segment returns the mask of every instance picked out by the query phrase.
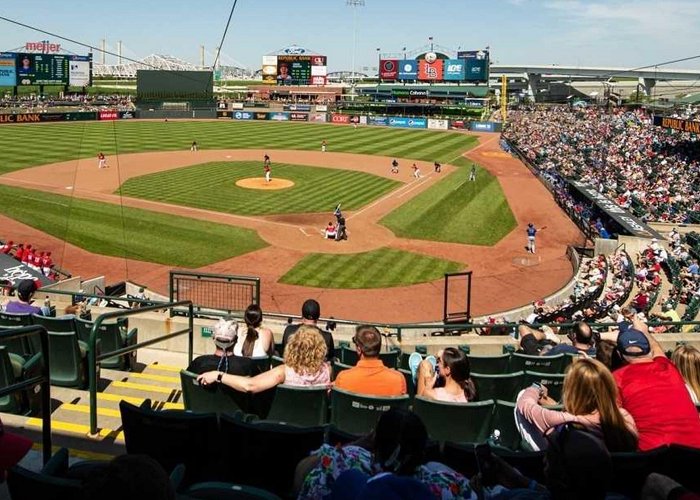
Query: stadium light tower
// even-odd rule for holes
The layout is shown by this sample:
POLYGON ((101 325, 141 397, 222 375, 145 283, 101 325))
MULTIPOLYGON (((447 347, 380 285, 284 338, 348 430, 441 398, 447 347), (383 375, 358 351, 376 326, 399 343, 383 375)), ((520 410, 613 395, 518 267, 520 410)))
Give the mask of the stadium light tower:
POLYGON ((354 96, 355 90, 355 78, 356 74, 355 67, 356 52, 357 34, 357 7, 365 6, 365 0, 346 0, 346 5, 352 7, 353 11, 353 40, 352 63, 352 75, 351 77, 352 93, 354 96))

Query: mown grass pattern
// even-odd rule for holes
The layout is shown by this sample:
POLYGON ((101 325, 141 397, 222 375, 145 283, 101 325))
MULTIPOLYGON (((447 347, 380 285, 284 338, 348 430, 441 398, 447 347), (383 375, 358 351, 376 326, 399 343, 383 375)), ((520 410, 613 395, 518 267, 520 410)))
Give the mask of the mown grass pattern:
POLYGON ((232 161, 206 163, 142 176, 130 179, 122 185, 121 194, 128 196, 243 215, 261 215, 287 213, 331 212, 339 202, 346 211, 359 208, 401 185, 399 182, 367 173, 278 163, 274 163, 272 169, 273 178, 289 179, 295 183, 293 187, 273 191, 253 190, 236 186, 236 180, 254 177, 263 178, 262 162, 243 162, 232 161))
POLYGON ((450 162, 475 144, 476 139, 463 133, 364 127, 357 128, 319 124, 255 122, 221 120, 215 121, 177 121, 161 122, 147 121, 79 122, 44 125, 26 124, 0 126, 0 143, 5 145, 0 174, 27 167, 79 158, 93 158, 101 151, 108 155, 150 151, 188 150, 195 139, 202 149, 277 149, 320 150, 321 140, 327 140, 329 152, 347 152, 412 158, 416 160, 450 162))
POLYGON ((385 288, 427 282, 442 278, 445 273, 460 271, 464 266, 459 263, 390 248, 383 248, 363 253, 346 255, 322 254, 309 254, 302 259, 279 280, 283 283, 323 288, 356 289, 385 288))
POLYGON ((472 161, 461 158, 452 163, 462 167, 400 207, 385 216, 380 222, 391 230, 399 237, 480 245, 493 245, 516 227, 516 221, 505 198, 498 180, 484 169, 477 168, 477 180, 473 182, 468 181, 472 161))
POLYGON ((265 247, 266 243, 252 230, 148 211, 116 205, 72 198, 43 192, 39 197, 35 191, 0 185, 0 213, 84 249, 94 253, 181 267, 194 268, 210 264, 265 247))

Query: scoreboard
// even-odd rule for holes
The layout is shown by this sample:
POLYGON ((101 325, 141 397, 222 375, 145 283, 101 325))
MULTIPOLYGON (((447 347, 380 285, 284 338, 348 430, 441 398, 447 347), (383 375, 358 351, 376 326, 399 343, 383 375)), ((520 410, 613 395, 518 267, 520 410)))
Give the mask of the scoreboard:
POLYGON ((264 83, 282 85, 325 85, 327 76, 327 57, 320 55, 292 54, 282 54, 284 55, 263 56, 262 74, 264 83))
POLYGON ((92 56, 67 55, 62 54, 26 53, 0 53, 0 86, 54 85, 67 86, 86 86, 91 84, 92 56))

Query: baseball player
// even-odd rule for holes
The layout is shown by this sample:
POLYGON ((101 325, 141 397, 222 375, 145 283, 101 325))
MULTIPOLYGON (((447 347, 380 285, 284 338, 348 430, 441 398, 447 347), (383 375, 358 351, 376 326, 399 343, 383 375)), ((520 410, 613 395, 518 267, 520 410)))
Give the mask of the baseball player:
POLYGON ((391 169, 391 173, 398 174, 399 172, 399 164, 397 160, 395 159, 394 159, 391 164, 392 165, 391 169))
POLYGON ((266 166, 270 166, 270 159, 269 155, 265 154, 264 157, 264 165, 266 166))
POLYGON ((321 150, 322 152, 326 152, 327 148, 327 141, 325 140, 323 140, 321 144, 321 150))
POLYGON ((98 168, 102 169, 103 168, 107 168, 105 155, 101 152, 98 155, 98 168))
POLYGON ((421 173, 419 168, 416 163, 413 163, 412 167, 413 171, 413 176, 414 178, 419 179, 421 178, 421 173))
POLYGON ((265 180, 267 183, 271 182, 271 169, 269 163, 266 163, 264 166, 265 180))
POLYGON ((533 223, 529 223, 526 230, 527 236, 527 248, 528 252, 535 254, 535 239, 537 231, 533 223))
POLYGON ((476 181, 476 168, 475 164, 472 164, 469 177, 469 181, 476 181))

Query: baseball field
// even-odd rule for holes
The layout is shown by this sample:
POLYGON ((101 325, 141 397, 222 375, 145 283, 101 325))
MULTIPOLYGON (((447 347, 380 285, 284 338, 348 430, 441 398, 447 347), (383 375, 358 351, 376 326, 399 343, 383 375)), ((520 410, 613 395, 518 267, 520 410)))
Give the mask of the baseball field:
MULTIPOLYGON (((100 268, 109 280, 129 278, 163 292, 168 268, 181 267, 236 274, 254 274, 263 277, 263 307, 290 313, 299 297, 335 294, 345 302, 359 292, 392 287, 392 294, 415 293, 422 295, 437 286, 444 273, 462 270, 486 271, 485 260, 507 263, 500 271, 510 271, 512 257, 503 248, 516 226, 523 223, 512 205, 521 198, 506 193, 498 171, 487 164, 501 161, 496 144, 466 133, 305 124, 175 120, 155 121, 83 122, 43 125, 11 125, 0 128, 0 142, 9 146, 0 165, 0 211, 4 238, 32 241, 53 249, 59 265, 85 277, 100 268), (347 220, 349 240, 338 242, 324 239, 323 232, 339 202, 347 220), (263 183, 262 157, 271 156, 272 184, 263 183), (108 169, 97 169, 97 152, 106 154, 108 169), (399 174, 390 173, 390 163, 395 157, 400 164, 399 174), (477 164, 476 181, 468 180, 471 164, 477 164), (436 161, 444 165, 440 173, 432 171, 436 161), (327 153, 319 151, 322 140, 328 143, 327 153), (422 171, 419 178, 414 177, 413 163, 422 171), (189 151, 194 140, 201 150, 189 151)), ((411 303, 402 304, 406 320, 423 319, 442 298, 432 297, 430 306, 411 315, 411 303)))

